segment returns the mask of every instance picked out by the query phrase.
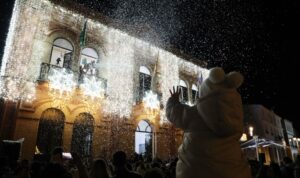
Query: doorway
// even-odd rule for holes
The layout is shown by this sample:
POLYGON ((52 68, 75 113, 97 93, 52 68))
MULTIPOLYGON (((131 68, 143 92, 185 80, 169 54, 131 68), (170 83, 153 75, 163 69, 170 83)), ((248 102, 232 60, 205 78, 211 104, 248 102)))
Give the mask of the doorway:
POLYGON ((135 152, 138 154, 148 157, 148 156, 152 156, 152 141, 153 133, 151 125, 147 121, 143 120, 141 120, 138 125, 135 134, 135 152))

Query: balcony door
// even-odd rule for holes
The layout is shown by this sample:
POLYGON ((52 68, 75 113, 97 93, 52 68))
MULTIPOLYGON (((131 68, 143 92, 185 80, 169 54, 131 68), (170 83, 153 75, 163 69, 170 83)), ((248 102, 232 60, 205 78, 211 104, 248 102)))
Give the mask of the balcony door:
POLYGON ((72 67, 72 63, 73 47, 71 43, 67 40, 63 38, 58 38, 54 40, 51 53, 50 64, 57 66, 62 67, 69 69, 73 68, 72 67))

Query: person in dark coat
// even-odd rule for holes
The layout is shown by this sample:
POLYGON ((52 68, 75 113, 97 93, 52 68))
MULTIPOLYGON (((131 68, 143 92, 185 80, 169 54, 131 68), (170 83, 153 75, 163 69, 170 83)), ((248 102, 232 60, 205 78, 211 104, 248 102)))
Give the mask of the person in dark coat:
POLYGON ((129 171, 126 166, 127 162, 127 157, 125 152, 121 151, 117 151, 113 156, 113 164, 115 168, 114 177, 115 178, 142 178, 142 176, 136 173, 129 171))

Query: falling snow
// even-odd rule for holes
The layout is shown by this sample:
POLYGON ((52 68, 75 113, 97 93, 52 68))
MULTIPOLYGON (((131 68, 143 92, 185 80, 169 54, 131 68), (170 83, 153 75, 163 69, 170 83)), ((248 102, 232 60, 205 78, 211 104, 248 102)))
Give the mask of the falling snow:
MULTIPOLYGON (((279 70, 283 67, 279 60, 285 57, 282 47, 280 42, 285 40, 286 35, 282 37, 283 32, 289 24, 285 21, 289 14, 290 5, 283 1, 276 1, 271 3, 257 0, 248 0, 244 1, 236 0, 232 1, 224 0, 205 1, 185 0, 178 0, 174 1, 170 0, 157 1, 135 0, 122 1, 112 0, 74 0, 74 9, 84 7, 92 8, 96 11, 92 13, 100 12, 112 19, 119 21, 124 24, 123 29, 129 33, 133 33, 136 36, 166 49, 178 49, 179 53, 184 53, 208 62, 208 68, 216 65, 224 67, 226 71, 237 70, 244 74, 246 81, 241 90, 244 101, 249 103, 258 102, 262 102, 270 106, 277 102, 281 93, 279 85, 281 80, 288 75, 279 70), (75 4, 76 1, 80 5, 75 4)), ((32 34, 35 28, 32 28, 32 34)))
MULTIPOLYGON (((112 0, 97 1, 75 0, 80 4, 100 12, 108 16, 113 19, 117 19, 128 25, 126 26, 128 31, 135 30, 135 34, 147 40, 163 46, 174 47, 187 54, 189 54, 203 60, 208 61, 210 67, 218 65, 224 67, 226 71, 233 70, 241 71, 245 76, 247 83, 243 85, 242 92, 248 95, 243 95, 247 101, 253 100, 255 96, 257 85, 262 85, 265 81, 272 85, 278 81, 280 76, 278 75, 270 79, 269 77, 274 74, 279 66, 279 47, 274 38, 278 39, 279 32, 283 29, 285 24, 283 20, 287 15, 287 4, 278 2, 269 3, 260 1, 241 1, 237 0, 231 1, 222 0, 208 1, 181 0, 174 1, 170 0, 156 1, 137 0, 121 1, 112 0), (269 62, 272 62, 272 67, 268 66, 269 62), (251 82, 256 83, 255 87, 251 82), (262 77, 261 81, 257 79, 262 77)), ((271 97, 275 97, 273 89, 263 87, 266 93, 271 97)))
POLYGON ((245 77, 245 82, 241 88, 242 96, 245 103, 261 103, 270 107, 280 103, 281 92, 281 82, 287 74, 280 68, 289 67, 288 63, 283 65, 282 60, 286 58, 287 38, 293 38, 289 33, 287 26, 291 24, 287 19, 291 17, 291 11, 296 8, 297 4, 285 1, 272 1, 248 0, 244 1, 236 0, 231 1, 227 0, 202 1, 190 0, 167 0, 159 1, 133 0, 125 1, 109 0, 95 1, 75 0, 79 3, 87 7, 92 8, 114 19, 117 19, 129 25, 128 30, 136 29, 139 36, 161 45, 179 49, 182 52, 208 62, 208 67, 221 66, 227 71, 236 70, 240 71, 245 77))

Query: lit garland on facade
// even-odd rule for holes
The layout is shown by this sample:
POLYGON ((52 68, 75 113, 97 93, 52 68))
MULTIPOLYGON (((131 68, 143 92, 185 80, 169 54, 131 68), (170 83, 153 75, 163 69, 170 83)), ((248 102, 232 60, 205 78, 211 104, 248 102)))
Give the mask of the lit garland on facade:
MULTIPOLYGON (((160 143, 166 150, 175 146, 174 129, 166 118, 165 110, 167 101, 170 96, 169 89, 179 84, 179 75, 183 73, 194 78, 201 72, 206 79, 208 71, 163 49, 156 47, 145 41, 136 38, 118 29, 113 28, 93 19, 89 19, 68 9, 57 5, 47 0, 16 0, 19 9, 14 9, 5 49, 5 56, 2 62, 1 76, 8 76, 0 78, 0 96, 7 100, 18 101, 22 100, 29 101, 35 100, 31 106, 39 112, 46 108, 54 108, 62 110, 66 115, 66 119, 71 119, 73 113, 85 112, 92 114, 96 122, 94 136, 103 138, 93 140, 93 145, 105 149, 108 154, 120 149, 130 149, 132 143, 125 138, 133 138, 135 126, 133 118, 136 117, 150 121, 154 125, 159 124, 163 129, 157 128, 153 131, 159 134, 153 134, 156 147, 160 143), (80 53, 78 36, 82 25, 86 19, 88 20, 87 32, 88 38, 87 43, 88 47, 94 48, 99 55, 99 65, 92 67, 98 69, 94 77, 82 77, 89 74, 79 73, 77 64, 81 64, 79 53, 80 53), (72 66, 72 71, 61 68, 54 63, 49 62, 52 54, 52 44, 55 38, 65 38, 74 46, 72 66), (138 100, 139 70, 140 65, 148 68, 152 77, 151 92, 147 93, 142 103, 138 100), (162 145, 160 140, 167 140, 162 145), (40 83, 36 86, 37 78, 40 83), (138 112, 132 114, 137 108, 138 112), (80 77, 80 85, 77 83, 80 77), (42 69, 44 63, 46 67, 42 69)), ((169 150, 169 155, 173 152, 169 150)))
MULTIPOLYGON (((184 60, 171 53, 156 47, 147 42, 141 40, 131 36, 119 30, 104 25, 92 19, 88 19, 89 23, 87 31, 90 29, 96 29, 97 36, 102 36, 105 43, 105 47, 101 61, 101 76, 107 80, 106 96, 102 100, 104 115, 116 115, 129 118, 131 114, 134 103, 136 93, 134 91, 138 84, 137 78, 138 74, 138 68, 136 60, 138 60, 138 64, 142 64, 149 67, 156 62, 156 56, 159 56, 159 76, 157 80, 159 84, 155 91, 161 93, 160 103, 155 103, 155 107, 160 108, 160 104, 163 106, 160 112, 161 119, 161 123, 166 122, 165 109, 165 105, 170 95, 168 90, 179 83, 179 71, 183 71, 192 76, 196 76, 201 71, 205 80, 208 74, 207 70, 200 67, 190 62, 184 60), (136 49, 147 53, 148 58, 142 58, 136 59, 136 49)), ((1 79, 0 83, 1 87, 1 96, 7 99, 15 100, 18 99, 30 99, 34 98, 35 92, 35 83, 26 81, 20 78, 25 76, 29 78, 33 81, 37 79, 40 68, 38 62, 46 61, 43 57, 45 51, 48 51, 49 46, 41 47, 42 37, 46 32, 51 18, 49 13, 39 14, 32 8, 26 8, 16 9, 15 5, 5 49, 5 51, 2 63, 1 75, 9 76, 5 81, 1 79), (29 18, 26 20, 19 20, 20 13, 26 13, 29 18), (16 25, 16 21, 20 21, 21 23, 16 25), (20 89, 25 86, 26 89, 20 89)), ((57 92, 61 97, 63 93, 72 93, 76 88, 76 84, 73 73, 68 72, 64 70, 51 69, 48 77, 49 81, 49 86, 53 93, 53 98, 57 92)), ((83 24, 84 16, 62 7, 56 5, 46 0, 42 1, 33 1, 37 3, 36 7, 40 8, 42 7, 53 13, 58 12, 60 18, 55 19, 64 22, 65 17, 69 16, 75 18, 77 23, 83 24)), ((102 98, 104 95, 103 83, 92 78, 84 80, 80 87, 83 95, 102 98)), ((21 1, 17 0, 16 3, 21 3, 21 1)))
POLYGON ((21 100, 28 102, 29 102, 35 99, 35 88, 36 84, 33 82, 27 81, 23 79, 10 77, 1 77, 0 84, 0 97, 1 97, 5 99, 10 100, 14 102, 21 100))
POLYGON ((74 76, 72 72, 70 70, 69 72, 64 68, 60 69, 60 70, 52 68, 51 68, 49 72, 49 77, 48 75, 49 83, 49 88, 54 91, 59 93, 60 95, 60 96, 65 92, 69 93, 74 90, 76 86, 76 82, 74 82, 74 76))
POLYGON ((1 70, 0 72, 1 76, 4 76, 5 74, 6 64, 8 60, 10 54, 13 48, 13 37, 14 39, 17 24, 16 20, 19 18, 20 10, 18 7, 17 3, 18 1, 16 0, 14 6, 11 21, 10 19, 10 23, 9 28, 5 45, 4 52, 2 60, 1 70))
POLYGON ((103 98, 105 93, 104 87, 104 83, 103 82, 96 79, 97 78, 93 76, 89 78, 87 77, 84 78, 84 83, 80 85, 80 89, 82 89, 84 94, 85 95, 90 96, 92 98, 103 98))
POLYGON ((143 102, 144 102, 146 107, 151 109, 151 110, 155 109, 159 109, 160 104, 158 98, 157 94, 156 94, 151 91, 149 91, 145 93, 145 97, 143 98, 143 102))
POLYGON ((105 78, 107 78, 107 94, 108 96, 105 101, 104 108, 104 113, 107 114, 119 115, 121 117, 125 117, 129 118, 131 114, 134 98, 133 88, 134 86, 133 76, 134 64, 133 57, 134 51, 132 47, 132 39, 128 38, 128 35, 125 34, 114 29, 110 28, 105 32, 103 36, 106 36, 107 46, 106 62, 107 62, 105 67, 107 68, 105 78))

